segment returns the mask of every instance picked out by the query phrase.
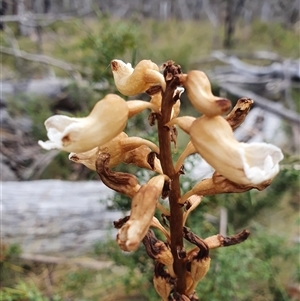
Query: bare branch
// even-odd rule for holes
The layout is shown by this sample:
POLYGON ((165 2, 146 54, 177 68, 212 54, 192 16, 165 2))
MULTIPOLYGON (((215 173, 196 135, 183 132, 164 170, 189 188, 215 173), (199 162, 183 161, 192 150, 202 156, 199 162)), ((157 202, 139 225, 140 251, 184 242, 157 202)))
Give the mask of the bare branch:
POLYGON ((292 123, 300 127, 300 115, 294 111, 284 108, 282 104, 278 103, 276 103, 268 99, 258 95, 255 93, 251 91, 243 89, 231 84, 226 84, 228 83, 222 84, 220 82, 220 87, 226 91, 240 98, 241 97, 245 95, 250 98, 254 100, 255 105, 262 108, 268 112, 275 114, 292 123))
POLYGON ((16 52, 14 49, 2 46, 0 46, 0 52, 20 58, 27 60, 41 63, 54 66, 64 70, 68 72, 74 72, 79 71, 88 74, 92 71, 88 68, 82 68, 82 67, 78 65, 74 65, 55 58, 50 57, 45 55, 37 54, 33 54, 20 50, 16 52))

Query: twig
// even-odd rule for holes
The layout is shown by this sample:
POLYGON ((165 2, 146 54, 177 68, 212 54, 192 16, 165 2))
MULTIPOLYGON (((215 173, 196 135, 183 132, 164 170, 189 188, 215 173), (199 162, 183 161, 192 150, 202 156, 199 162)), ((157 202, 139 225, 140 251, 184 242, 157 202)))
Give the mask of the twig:
POLYGON ((20 58, 31 61, 37 62, 54 66, 64 70, 68 72, 72 72, 79 71, 84 73, 87 74, 91 73, 91 69, 89 68, 82 68, 81 66, 70 64, 58 59, 50 57, 45 55, 33 54, 20 50, 16 53, 14 49, 2 46, 0 46, 0 52, 20 58))

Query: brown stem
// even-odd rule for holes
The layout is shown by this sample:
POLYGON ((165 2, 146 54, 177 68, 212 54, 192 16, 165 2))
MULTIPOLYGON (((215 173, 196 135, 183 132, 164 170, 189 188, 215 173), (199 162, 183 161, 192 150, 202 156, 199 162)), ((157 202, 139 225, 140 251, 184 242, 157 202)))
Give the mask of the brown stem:
POLYGON ((161 115, 158 119, 158 133, 160 152, 160 160, 164 174, 168 175, 171 180, 171 189, 169 193, 170 213, 170 225, 171 249, 174 260, 173 266, 177 277, 177 291, 182 294, 184 293, 186 287, 185 274, 186 273, 183 259, 178 256, 179 252, 181 252, 183 248, 183 237, 181 229, 183 224, 183 214, 181 206, 178 202, 180 198, 180 189, 179 174, 175 172, 172 159, 170 135, 169 129, 164 125, 170 120, 172 107, 174 103, 173 94, 174 96, 174 91, 179 84, 179 77, 173 76, 181 72, 180 67, 178 68, 169 61, 165 66, 164 75, 166 79, 167 83, 166 91, 162 95, 161 115))

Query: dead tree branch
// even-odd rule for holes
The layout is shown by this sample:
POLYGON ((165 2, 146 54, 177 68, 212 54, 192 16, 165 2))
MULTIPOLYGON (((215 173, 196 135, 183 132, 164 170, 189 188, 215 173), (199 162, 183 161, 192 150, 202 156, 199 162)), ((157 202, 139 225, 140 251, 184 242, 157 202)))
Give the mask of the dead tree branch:
POLYGON ((13 49, 7 47, 1 46, 0 47, 0 52, 20 58, 27 60, 41 63, 54 66, 69 72, 73 73, 77 71, 87 74, 91 73, 91 70, 88 68, 82 68, 81 66, 68 63, 64 61, 44 55, 38 54, 33 54, 20 50, 17 52, 13 49))
POLYGON ((224 84, 220 84, 220 87, 224 90, 239 98, 243 97, 245 95, 250 98, 254 100, 255 105, 262 108, 268 112, 275 114, 290 122, 299 127, 300 127, 300 115, 294 111, 284 108, 282 104, 278 103, 276 103, 268 99, 258 95, 255 93, 251 91, 240 88, 231 84, 225 83, 224 84))

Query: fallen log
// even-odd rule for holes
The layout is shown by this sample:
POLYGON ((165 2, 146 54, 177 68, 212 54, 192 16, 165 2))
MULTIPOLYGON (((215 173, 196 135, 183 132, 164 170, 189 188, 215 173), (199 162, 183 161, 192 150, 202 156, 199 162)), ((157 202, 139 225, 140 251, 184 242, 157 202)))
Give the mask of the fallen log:
POLYGON ((120 211, 112 210, 108 210, 107 206, 112 196, 112 191, 99 181, 72 182, 57 180, 38 180, 40 181, 8 182, 2 182, 2 200, 0 208, 1 212, 2 237, 2 241, 7 244, 16 243, 20 245, 24 253, 37 254, 82 254, 87 251, 91 250, 95 242, 102 241, 109 239, 114 238, 115 232, 113 228, 113 222, 124 216, 120 211))

